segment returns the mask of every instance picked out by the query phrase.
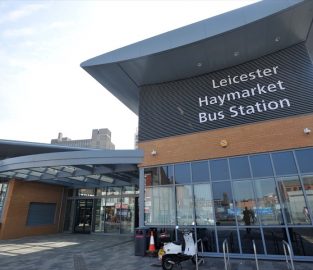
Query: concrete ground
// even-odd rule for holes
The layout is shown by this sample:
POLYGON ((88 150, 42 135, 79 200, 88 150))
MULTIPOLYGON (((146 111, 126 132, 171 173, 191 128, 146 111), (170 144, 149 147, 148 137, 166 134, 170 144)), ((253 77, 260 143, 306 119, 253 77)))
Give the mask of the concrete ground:
MULTIPOLYGON (((0 240, 0 270, 102 270, 145 270, 162 269, 157 258, 134 256, 134 244, 133 237, 129 236, 117 236, 98 234, 91 234, 87 235, 79 234, 56 234, 52 235, 28 237, 15 240, 0 240)), ((199 267, 199 269, 224 270, 224 263, 222 258, 206 258, 204 264, 199 267)), ((254 262, 245 260, 232 260, 232 270, 252 270, 256 269, 254 262)), ((260 270, 282 270, 288 269, 285 263, 281 262, 260 261, 260 270)), ((296 263, 296 270, 313 270, 313 263, 296 263)), ((195 269, 194 265, 189 261, 182 264, 182 270, 195 269)), ((180 269, 177 266, 173 269, 180 269)))

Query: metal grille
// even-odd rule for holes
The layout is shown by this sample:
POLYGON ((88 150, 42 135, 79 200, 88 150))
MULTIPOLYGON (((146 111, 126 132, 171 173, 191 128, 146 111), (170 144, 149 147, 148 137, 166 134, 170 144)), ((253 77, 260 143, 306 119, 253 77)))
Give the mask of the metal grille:
POLYGON ((313 112, 313 67, 304 43, 294 46, 250 62, 216 72, 183 80, 154 85, 142 86, 140 94, 139 133, 139 141, 143 141, 184 134, 227 127, 273 119, 311 113, 313 112), (277 74, 231 84, 214 89, 212 79, 217 83, 224 79, 261 70, 278 66, 277 74), (232 99, 232 95, 238 95, 234 92, 242 94, 244 89, 250 91, 258 85, 261 87, 276 83, 277 91, 268 91, 264 93, 255 90, 256 95, 232 99), (230 98, 222 106, 219 102, 199 107, 199 98, 211 100, 212 97, 222 97, 230 93, 230 98), (209 114, 213 120, 200 123, 199 118, 199 113, 209 114), (279 105, 277 109, 264 109, 263 104, 267 107, 270 102, 275 102, 279 105), (229 110, 234 105, 238 114, 234 118, 234 113, 229 110), (255 113, 247 112, 248 105, 254 107, 255 113), (241 114, 238 106, 243 106, 245 116, 241 114), (262 112, 257 111, 256 102, 260 104, 262 112), (218 120, 220 111, 224 118, 218 120), (282 82, 279 87, 278 81, 282 82))

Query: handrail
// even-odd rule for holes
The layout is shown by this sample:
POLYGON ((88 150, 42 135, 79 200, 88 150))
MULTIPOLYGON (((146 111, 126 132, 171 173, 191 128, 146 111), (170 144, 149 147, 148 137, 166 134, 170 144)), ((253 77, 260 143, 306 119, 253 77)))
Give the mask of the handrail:
POLYGON ((289 244, 284 240, 282 241, 284 253, 286 261, 286 263, 289 270, 291 266, 291 270, 295 270, 295 269, 293 261, 291 254, 291 249, 289 244), (287 255, 287 251, 288 250, 288 253, 287 255), (286 251, 286 246, 287 248, 287 249, 286 251), (288 258, 289 255, 289 260, 288 258), (289 261, 290 258, 290 263, 289 261))
POLYGON ((229 254, 229 248, 228 243, 226 238, 223 242, 223 246, 224 262, 225 270, 230 270, 231 268, 229 254))
POLYGON ((259 270, 259 266, 258 261, 256 247, 255 242, 256 241, 252 240, 253 247, 255 259, 256 266, 256 270, 259 270))

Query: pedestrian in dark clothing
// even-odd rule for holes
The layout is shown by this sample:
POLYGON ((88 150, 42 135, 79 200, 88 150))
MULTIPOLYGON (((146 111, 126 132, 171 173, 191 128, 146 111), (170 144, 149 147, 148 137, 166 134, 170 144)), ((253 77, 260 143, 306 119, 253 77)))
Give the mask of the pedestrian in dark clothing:
MULTIPOLYGON (((250 226, 251 225, 252 215, 251 211, 246 207, 245 208, 243 212, 243 220, 246 226, 250 226)), ((251 229, 252 228, 246 228, 247 233, 250 233, 251 229)))

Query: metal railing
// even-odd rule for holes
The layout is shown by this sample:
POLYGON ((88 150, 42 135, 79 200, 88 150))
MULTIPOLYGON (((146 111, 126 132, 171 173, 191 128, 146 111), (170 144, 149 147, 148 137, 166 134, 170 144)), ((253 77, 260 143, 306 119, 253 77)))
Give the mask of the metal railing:
POLYGON ((223 242, 223 246, 224 262, 225 270, 231 270, 230 258, 229 253, 229 248, 227 239, 226 238, 223 242))
POLYGON ((256 241, 252 240, 253 247, 255 259, 256 266, 256 270, 259 270, 259 266, 258 261, 256 247, 255 242, 256 241))
POLYGON ((201 253, 203 253, 204 252, 202 239, 201 239, 197 240, 197 241, 195 245, 196 245, 196 270, 198 270, 198 268, 199 264, 204 263, 204 259, 202 257, 199 261, 198 259, 199 255, 198 257, 198 243, 202 244, 201 245, 201 253))
POLYGON ((292 270, 296 270, 295 269, 291 253, 291 249, 289 244, 284 240, 282 241, 284 253, 286 261, 286 262, 288 269, 292 270), (288 254, 287 252, 288 250, 288 254))

